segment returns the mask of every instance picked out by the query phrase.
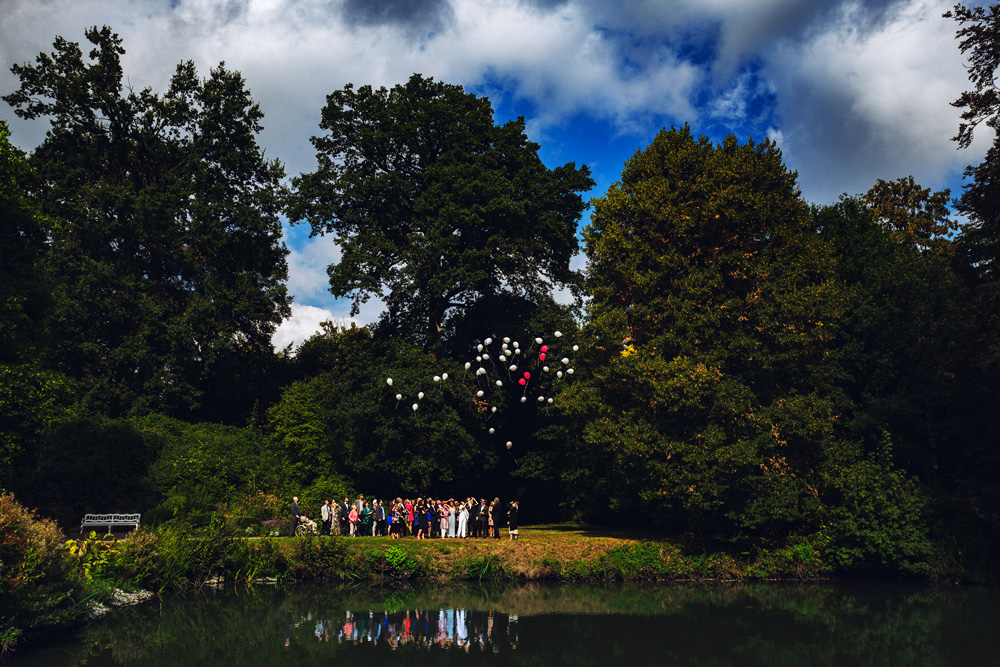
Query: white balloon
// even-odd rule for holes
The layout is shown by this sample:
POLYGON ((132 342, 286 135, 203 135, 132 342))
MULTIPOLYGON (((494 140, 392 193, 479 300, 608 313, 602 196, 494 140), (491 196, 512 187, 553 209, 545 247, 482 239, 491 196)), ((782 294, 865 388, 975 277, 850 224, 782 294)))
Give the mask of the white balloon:
POLYGON ((393 382, 392 378, 387 378, 386 382, 388 386, 392 386, 393 382))
POLYGON ((511 441, 507 441, 506 443, 506 447, 509 451, 512 447, 512 443, 511 441))
POLYGON ((579 346, 577 345, 573 345, 572 349, 575 353, 576 352, 579 350, 579 346))
POLYGON ((501 380, 497 380, 496 382, 496 386, 501 387, 503 386, 503 384, 501 380))
POLYGON ((440 376, 434 376, 433 379, 434 382, 440 382, 441 378, 440 376))
POLYGON ((507 359, 506 358, 504 355, 500 355, 498 358, 498 360, 502 363, 506 362, 507 359))
POLYGON ((412 406, 412 410, 415 411, 417 410, 419 406, 417 405, 419 404, 415 403, 412 406))
POLYGON ((471 362, 467 362, 464 364, 464 368, 467 370, 471 368, 471 362))
POLYGON ((481 390, 479 390, 476 395, 478 396, 476 397, 482 397, 484 394, 485 393, 481 390))
POLYGON ((571 375, 574 373, 574 369, 570 368, 565 372, 570 375, 571 375))
POLYGON ((514 350, 514 354, 516 355, 521 353, 521 350, 519 348, 514 350))
POLYGON ((512 340, 508 337, 504 337, 503 339, 503 343, 505 344, 510 343, 510 340, 512 340))
POLYGON ((397 401, 402 399, 402 394, 398 394, 398 392, 395 396, 395 397, 397 401))
POLYGON ((486 346, 490 345, 493 341, 492 342, 492 338, 486 338, 484 342, 486 346))
POLYGON ((559 331, 555 331, 554 334, 555 338, 556 336, 557 338, 562 336, 562 333, 559 331))
POLYGON ((524 397, 522 396, 520 400, 521 403, 525 403, 527 401, 526 397, 524 397))
POLYGON ((519 347, 519 343, 516 341, 514 341, 513 344, 514 347, 517 348, 519 347))
POLYGON ((544 402, 545 398, 543 396, 539 396, 537 400, 539 401, 537 402, 544 402))
POLYGON ((483 358, 482 356, 477 356, 476 359, 477 362, 480 363, 482 362, 483 358))
POLYGON ((562 378, 563 374, 563 372, 561 371, 557 371, 556 376, 557 374, 557 378, 562 378))
POLYGON ((491 427, 489 430, 489 432, 491 435, 495 433, 495 429, 491 427))
POLYGON ((537 344, 541 344, 543 341, 543 339, 539 337, 536 337, 535 339, 535 343, 537 344))
POLYGON ((553 402, 553 398, 548 398, 547 401, 548 404, 552 404, 553 402))
POLYGON ((418 400, 422 400, 424 397, 424 393, 422 392, 418 392, 418 400))
POLYGON ((487 360, 490 358, 489 355, 490 354, 484 353, 482 356, 482 358, 487 360))
POLYGON ((569 359, 564 357, 560 360, 562 364, 567 364, 569 363, 569 359))
POLYGON ((511 365, 509 368, 510 371, 513 372, 517 370, 517 366, 515 365, 511 365))
POLYGON ((482 344, 478 344, 477 347, 477 351, 482 352, 483 348, 483 346, 482 344))
POLYGON ((497 406, 496 408, 495 406, 491 408, 491 412, 494 413, 497 411, 497 406))
POLYGON ((544 371, 542 372, 549 372, 549 367, 547 366, 543 366, 542 370, 544 371))
POLYGON ((442 377, 442 380, 446 380, 448 379, 448 375, 447 373, 443 373, 441 377, 442 377))

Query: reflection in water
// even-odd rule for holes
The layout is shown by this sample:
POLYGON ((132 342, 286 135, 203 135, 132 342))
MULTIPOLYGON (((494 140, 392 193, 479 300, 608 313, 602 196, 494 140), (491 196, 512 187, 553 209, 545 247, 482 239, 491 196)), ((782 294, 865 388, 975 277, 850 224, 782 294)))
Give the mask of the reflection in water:
POLYGON ((434 665, 441 664, 624 666, 659 665, 943 665, 997 664, 993 638, 1000 623, 1000 592, 994 589, 946 588, 884 584, 692 584, 620 586, 463 585, 417 586, 396 582, 380 587, 319 585, 196 592, 156 601, 117 613, 85 630, 73 641, 15 654, 9 665, 200 665, 211 663, 250 665, 434 665))
POLYGON ((381 641, 393 650, 406 646, 429 650, 433 647, 444 649, 456 648, 468 652, 473 648, 481 651, 488 650, 498 654, 502 649, 517 649, 517 616, 498 612, 448 608, 436 610, 407 610, 402 612, 346 611, 344 620, 317 619, 314 624, 314 638, 320 642, 329 642, 378 645, 381 641))

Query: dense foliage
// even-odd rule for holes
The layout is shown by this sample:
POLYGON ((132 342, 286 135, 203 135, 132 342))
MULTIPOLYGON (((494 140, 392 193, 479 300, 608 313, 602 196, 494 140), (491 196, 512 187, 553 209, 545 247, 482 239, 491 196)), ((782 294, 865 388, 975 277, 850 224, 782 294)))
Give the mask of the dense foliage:
MULTIPOLYGON (((609 500, 614 511, 634 522, 702 533, 715 540, 784 539, 790 535, 815 533, 829 519, 831 507, 850 505, 852 486, 835 483, 845 468, 862 472, 867 442, 839 426, 853 407, 843 385, 848 375, 842 354, 847 335, 843 328, 852 305, 849 291, 837 275, 835 247, 817 229, 815 217, 798 195, 794 175, 786 170, 776 147, 769 142, 740 144, 732 137, 717 146, 682 129, 661 132, 651 145, 627 163, 621 181, 595 202, 595 213, 585 235, 590 263, 590 330, 595 346, 591 379, 573 390, 566 411, 579 425, 577 438, 569 440, 576 455, 590 461, 590 504, 609 500)), ((920 533, 920 512, 906 515, 907 526, 920 533)))
POLYGON ((44 249, 52 287, 48 329, 55 339, 42 355, 50 364, 76 379, 86 404, 116 415, 149 409, 189 415, 200 408, 214 419, 231 418, 229 399, 238 393, 254 393, 254 372, 270 355, 270 337, 277 323, 289 312, 285 286, 286 267, 279 220, 282 166, 266 159, 256 141, 262 115, 239 74, 219 65, 202 81, 191 62, 180 64, 165 94, 129 89, 119 58, 124 54, 120 39, 106 27, 85 32, 93 47, 86 60, 78 44, 57 38, 53 54, 39 54, 35 64, 14 65, 21 88, 3 98, 22 119, 48 119, 52 128, 27 161, 34 173, 26 188, 34 203, 51 221, 44 249))
POLYGON ((320 169, 296 178, 290 218, 310 222, 313 234, 335 234, 343 257, 329 268, 332 294, 353 299, 353 313, 373 296, 384 299, 387 310, 381 325, 397 335, 435 351, 447 330, 467 330, 462 321, 469 309, 514 298, 531 302, 546 297, 554 287, 573 285, 576 279, 568 264, 577 247, 576 225, 584 206, 580 193, 594 185, 587 168, 570 163, 554 169, 547 168, 537 155, 539 146, 527 140, 523 118, 496 126, 489 100, 466 93, 462 88, 416 75, 391 89, 347 86, 328 95, 320 126, 326 133, 312 138, 320 169))

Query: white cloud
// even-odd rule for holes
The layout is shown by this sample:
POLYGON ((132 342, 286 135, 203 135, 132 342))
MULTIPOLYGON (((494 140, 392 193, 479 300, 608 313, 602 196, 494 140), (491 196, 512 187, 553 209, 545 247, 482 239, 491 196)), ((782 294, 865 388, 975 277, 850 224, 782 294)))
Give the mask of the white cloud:
POLYGON ((798 170, 805 198, 818 202, 831 202, 843 192, 853 194, 866 191, 879 177, 888 180, 912 174, 919 183, 939 187, 986 151, 982 144, 969 151, 958 152, 950 138, 957 132, 959 111, 949 105, 969 86, 954 36, 955 24, 941 17, 949 3, 936 0, 916 0, 898 3, 881 15, 873 17, 863 5, 853 2, 843 5, 833 21, 798 40, 782 42, 767 58, 767 72, 778 89, 780 130, 787 162, 798 170))
POLYGON ((331 236, 317 236, 310 238, 300 238, 299 228, 293 231, 286 227, 284 241, 289 248, 287 285, 290 292, 300 301, 325 301, 333 298, 329 295, 329 278, 327 272, 328 265, 339 262, 341 254, 339 248, 331 236), (290 239, 290 232, 295 234, 295 240, 290 239))
POLYGON ((304 305, 292 304, 292 314, 277 327, 272 337, 272 343, 276 350, 280 350, 290 345, 294 351, 300 344, 313 335, 320 332, 322 323, 328 321, 339 323, 348 322, 342 318, 336 318, 330 310, 304 305))

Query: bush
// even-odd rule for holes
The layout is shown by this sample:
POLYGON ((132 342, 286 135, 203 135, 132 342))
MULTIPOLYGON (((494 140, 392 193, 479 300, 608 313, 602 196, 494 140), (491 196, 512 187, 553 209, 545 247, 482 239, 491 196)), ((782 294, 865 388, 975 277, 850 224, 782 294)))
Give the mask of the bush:
POLYGON ((828 558, 843 571, 870 574, 925 574, 933 551, 924 517, 926 503, 918 488, 916 481, 891 465, 891 444, 886 438, 877 453, 841 469, 833 484, 841 499, 829 511, 823 536, 827 539, 828 558))
POLYGON ((11 493, 0 490, 0 611, 0 652, 5 652, 15 644, 24 631, 76 621, 81 611, 77 601, 85 595, 85 581, 75 566, 75 562, 64 545, 65 536, 53 521, 41 518, 17 502, 11 493))

